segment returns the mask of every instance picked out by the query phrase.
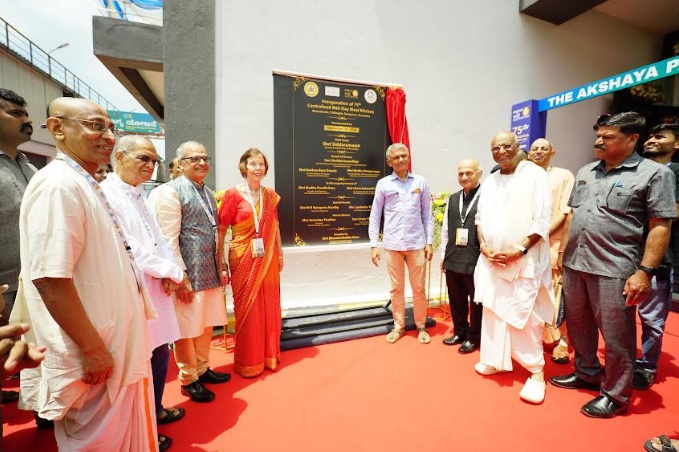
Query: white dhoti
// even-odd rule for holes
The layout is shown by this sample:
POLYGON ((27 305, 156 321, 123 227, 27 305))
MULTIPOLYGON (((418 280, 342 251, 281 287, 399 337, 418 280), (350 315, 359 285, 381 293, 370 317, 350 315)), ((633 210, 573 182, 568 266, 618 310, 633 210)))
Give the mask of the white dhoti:
POLYGON ((512 370, 512 358, 532 373, 541 372, 544 365, 542 338, 545 322, 550 323, 554 312, 548 237, 551 214, 551 196, 544 171, 530 162, 520 162, 513 175, 492 174, 486 182, 478 204, 476 222, 488 248, 495 251, 513 252, 529 237, 540 236, 538 240, 522 255, 501 265, 490 260, 483 254, 479 256, 474 276, 475 286, 474 302, 483 304, 480 363, 505 371, 512 370))
POLYGON ((72 451, 123 451, 136 452, 157 451, 158 447, 154 401, 152 393, 153 387, 148 378, 121 388, 116 399, 111 403, 105 384, 91 385, 67 412, 63 418, 55 421, 55 435, 60 452, 72 451))
POLYGON ((544 326, 544 321, 537 316, 535 312, 531 313, 526 324, 523 329, 518 329, 500 318, 490 309, 484 307, 483 311, 481 333, 480 362, 501 371, 513 371, 512 358, 531 373, 541 372, 545 363, 541 339, 544 326))

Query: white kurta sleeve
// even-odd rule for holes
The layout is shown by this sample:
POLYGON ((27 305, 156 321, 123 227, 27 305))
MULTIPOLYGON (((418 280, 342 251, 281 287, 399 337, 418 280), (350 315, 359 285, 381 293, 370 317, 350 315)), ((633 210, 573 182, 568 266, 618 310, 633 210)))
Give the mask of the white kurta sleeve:
POLYGON ((160 229, 170 246, 178 263, 182 270, 186 270, 186 265, 183 260, 179 246, 179 236, 181 229, 181 205, 177 193, 173 188, 166 185, 162 185, 151 192, 150 202, 154 207, 155 213, 160 229))

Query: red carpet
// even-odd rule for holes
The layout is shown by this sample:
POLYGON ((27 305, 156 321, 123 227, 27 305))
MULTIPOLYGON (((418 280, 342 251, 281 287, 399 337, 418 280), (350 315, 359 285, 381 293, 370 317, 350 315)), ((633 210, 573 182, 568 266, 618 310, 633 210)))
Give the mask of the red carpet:
MULTIPOLYGON (((478 377, 473 368, 479 353, 462 356, 452 347, 443 346, 440 341, 449 333, 450 321, 441 322, 431 330, 432 344, 420 345, 413 331, 391 346, 382 336, 285 352, 280 369, 275 373, 267 372, 260 378, 248 380, 235 376, 228 384, 211 386, 218 396, 212 404, 195 404, 180 395, 174 364, 166 388, 165 403, 186 408, 186 417, 177 423, 161 427, 159 431, 175 439, 171 451, 353 451, 444 451, 461 452, 483 450, 568 452, 575 451, 643 451, 644 440, 661 433, 679 437, 679 372, 677 356, 679 352, 679 314, 670 313, 658 381, 650 391, 636 392, 631 410, 627 415, 609 420, 590 419, 579 413, 580 407, 596 395, 585 391, 568 391, 548 385, 545 403, 535 407, 520 401, 518 394, 528 375, 523 369, 493 377, 478 377)), ((19 412, 14 405, 4 405, 4 451, 56 451, 52 432, 37 432, 30 413, 19 412)), ((213 368, 222 371, 232 371, 232 352, 212 350, 213 368)), ((572 365, 560 366, 549 361, 546 368, 547 376, 571 372, 572 365)), ((13 379, 5 387, 10 388, 17 383, 13 379)))

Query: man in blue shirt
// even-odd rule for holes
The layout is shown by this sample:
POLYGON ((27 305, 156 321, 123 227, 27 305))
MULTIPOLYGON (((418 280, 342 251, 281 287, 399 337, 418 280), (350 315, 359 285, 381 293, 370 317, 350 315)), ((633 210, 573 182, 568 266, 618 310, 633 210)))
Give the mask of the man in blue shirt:
POLYGON ((380 230, 380 221, 384 218, 383 234, 382 241, 386 254, 387 267, 391 281, 391 298, 394 322, 394 327, 385 340, 390 343, 396 342, 405 333, 405 267, 407 266, 410 283, 413 294, 413 309, 419 342, 425 344, 430 342, 430 337, 425 328, 427 309, 427 300, 425 294, 425 276, 426 262, 431 260, 433 253, 432 245, 433 237, 433 221, 430 192, 425 178, 409 173, 409 150, 403 143, 394 143, 386 150, 386 162, 393 170, 392 174, 381 179, 377 183, 369 220, 369 237, 372 249, 372 262, 379 267, 380 254, 377 248, 380 230))
MULTIPOLYGON (((651 289, 648 299, 644 302, 639 304, 638 312, 642 330, 641 339, 641 357, 637 359, 632 383, 633 389, 648 390, 654 383, 661 352, 663 335, 672 300, 673 273, 672 264, 679 234, 679 222, 674 221, 671 227, 670 244, 656 273, 651 280, 651 289)), ((679 199, 679 164, 672 162, 673 156, 679 148, 679 124, 661 124, 652 128, 649 133, 649 137, 644 145, 644 157, 666 166, 675 173, 675 198, 679 199)))

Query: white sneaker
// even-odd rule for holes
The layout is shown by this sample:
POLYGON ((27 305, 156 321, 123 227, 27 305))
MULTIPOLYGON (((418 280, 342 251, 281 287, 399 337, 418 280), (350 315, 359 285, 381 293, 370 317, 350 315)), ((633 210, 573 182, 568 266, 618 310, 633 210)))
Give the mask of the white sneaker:
POLYGON ((520 398, 525 401, 531 403, 535 404, 539 404, 543 402, 545 397, 546 387, 546 383, 543 381, 538 381, 529 377, 525 384, 520 393, 520 398))

